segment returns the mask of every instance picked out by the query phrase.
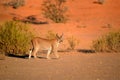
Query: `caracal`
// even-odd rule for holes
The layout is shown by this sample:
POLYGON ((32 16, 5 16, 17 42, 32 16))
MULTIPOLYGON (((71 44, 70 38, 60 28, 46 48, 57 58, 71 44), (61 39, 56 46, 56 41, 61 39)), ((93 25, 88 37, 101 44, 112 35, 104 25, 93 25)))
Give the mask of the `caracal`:
POLYGON ((34 58, 37 58, 37 55, 36 55, 39 50, 47 50, 48 52, 47 53, 47 57, 45 58, 50 59, 49 55, 51 55, 49 54, 53 52, 56 56, 56 58, 59 58, 59 56, 57 52, 59 44, 62 42, 63 42, 63 37, 62 39, 63 35, 63 34, 60 36, 59 37, 56 33, 56 38, 55 39, 51 39, 51 40, 38 37, 36 37, 31 40, 32 44, 32 48, 33 47, 30 51, 29 56, 29 60, 33 54, 34 58))

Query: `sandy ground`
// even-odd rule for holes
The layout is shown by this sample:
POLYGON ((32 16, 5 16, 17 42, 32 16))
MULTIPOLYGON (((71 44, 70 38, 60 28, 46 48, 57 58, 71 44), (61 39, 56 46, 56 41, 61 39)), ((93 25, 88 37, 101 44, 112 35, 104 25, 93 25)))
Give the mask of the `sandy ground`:
MULTIPOLYGON (((47 55, 43 54, 39 54, 40 59, 31 59, 15 57, 6 57, 5 60, 0 60, 0 80, 120 80, 120 54, 118 53, 86 53, 91 49, 92 41, 98 38, 102 35, 111 31, 113 31, 120 30, 120 1, 118 0, 105 0, 105 3, 102 5, 96 3, 95 4, 96 0, 70 0, 68 1, 67 1, 69 20, 67 23, 62 23, 56 24, 50 21, 49 24, 41 25, 37 25, 31 24, 29 25, 31 29, 36 36, 45 37, 48 32, 51 31, 55 33, 62 34, 63 32, 64 36, 64 42, 60 45, 59 49, 61 50, 65 50, 70 47, 69 46, 67 39, 72 36, 78 40, 80 44, 76 46, 76 49, 81 49, 77 52, 59 52, 60 56, 60 59, 55 59, 54 55, 52 55, 52 57, 54 59, 48 60, 44 58, 47 55)), ((44 20, 44 18, 41 14, 41 5, 43 0, 26 0, 27 4, 24 6, 17 9, 13 9, 10 7, 5 7, 0 4, 0 23, 10 20, 14 17, 17 16, 26 17, 32 15, 36 15, 42 19, 44 20)), ((2 0, 0 0, 0 3, 2 3, 2 0)))
POLYGON ((0 80, 120 80, 120 58, 120 54, 112 54, 108 53, 102 54, 91 53, 77 52, 78 53, 74 52, 70 53, 59 53, 61 57, 59 59, 55 59, 53 54, 51 57, 54 59, 48 60, 44 59, 45 55, 43 54, 39 55, 40 59, 29 59, 31 60, 24 58, 8 57, 7 56, 5 60, 0 60, 0 80))

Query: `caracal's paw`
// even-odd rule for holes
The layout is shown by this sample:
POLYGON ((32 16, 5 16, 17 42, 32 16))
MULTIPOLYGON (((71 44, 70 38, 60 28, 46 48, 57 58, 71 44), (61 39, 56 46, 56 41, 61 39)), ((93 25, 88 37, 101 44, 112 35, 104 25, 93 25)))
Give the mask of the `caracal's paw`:
POLYGON ((50 60, 51 58, 50 57, 46 57, 46 59, 50 60))

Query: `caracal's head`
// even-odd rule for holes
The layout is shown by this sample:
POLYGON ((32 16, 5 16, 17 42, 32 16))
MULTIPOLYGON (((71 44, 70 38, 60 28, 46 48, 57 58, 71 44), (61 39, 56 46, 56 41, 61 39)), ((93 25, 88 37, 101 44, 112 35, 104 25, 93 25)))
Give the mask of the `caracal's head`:
POLYGON ((60 37, 58 34, 56 34, 56 38, 58 42, 59 43, 63 42, 63 33, 60 37))

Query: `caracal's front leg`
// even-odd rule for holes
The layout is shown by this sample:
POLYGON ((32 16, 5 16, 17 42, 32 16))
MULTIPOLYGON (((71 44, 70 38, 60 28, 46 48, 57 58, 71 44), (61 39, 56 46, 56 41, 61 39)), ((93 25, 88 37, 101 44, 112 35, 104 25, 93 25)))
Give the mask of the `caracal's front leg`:
POLYGON ((49 50, 48 48, 47 57, 45 58, 50 59, 50 55, 52 48, 50 46, 49 50))
POLYGON ((33 49, 32 55, 33 53, 34 58, 37 58, 37 55, 38 49, 33 49))
POLYGON ((57 50, 58 49, 54 50, 54 55, 55 53, 56 58, 60 58, 59 57, 57 50))
POLYGON ((56 58, 59 58, 59 56, 57 52, 55 54, 56 58))

